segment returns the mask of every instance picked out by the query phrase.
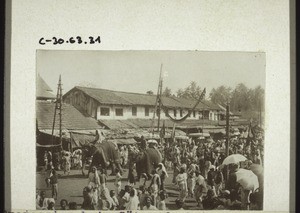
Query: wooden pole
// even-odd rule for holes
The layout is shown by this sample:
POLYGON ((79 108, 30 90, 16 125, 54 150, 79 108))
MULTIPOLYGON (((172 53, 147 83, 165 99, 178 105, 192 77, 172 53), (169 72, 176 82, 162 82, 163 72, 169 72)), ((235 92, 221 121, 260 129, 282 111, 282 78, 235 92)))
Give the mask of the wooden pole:
POLYGON ((57 105, 59 100, 60 94, 59 96, 60 89, 59 91, 60 77, 59 79, 57 93, 55 105, 54 114, 52 129, 52 133, 51 140, 53 146, 53 143, 54 129, 55 127, 56 115, 57 105))
MULTIPOLYGON (((158 131, 157 129, 158 133, 160 129, 160 122, 161 106, 161 101, 162 89, 163 85, 162 87, 163 82, 163 78, 161 77, 160 78, 160 82, 159 86, 160 85, 159 89, 159 93, 158 106, 158 131)), ((162 70, 162 65, 161 63, 160 76, 161 76, 162 70)))
POLYGON ((61 78, 61 74, 59 77, 59 120, 60 118, 59 123, 59 133, 60 139, 61 149, 62 147, 62 89, 61 78))
POLYGON ((227 101, 226 110, 226 156, 229 156, 229 149, 230 133, 229 118, 230 117, 229 108, 229 104, 227 101))
MULTIPOLYGON (((159 94, 161 79, 162 71, 160 70, 159 82, 158 87, 156 99, 155 108, 154 110, 153 117, 151 124, 151 132, 153 135, 154 128, 154 124, 156 112, 159 99, 159 94)), ((162 69, 162 64, 161 67, 162 69)))

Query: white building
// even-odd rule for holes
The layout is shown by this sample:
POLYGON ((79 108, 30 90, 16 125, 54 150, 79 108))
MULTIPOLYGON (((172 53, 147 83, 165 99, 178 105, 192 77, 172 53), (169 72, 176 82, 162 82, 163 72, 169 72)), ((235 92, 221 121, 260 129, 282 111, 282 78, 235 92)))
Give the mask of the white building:
MULTIPOLYGON (((154 114, 156 99, 156 95, 134 93, 114 91, 102 89, 82 87, 75 87, 67 92, 63 97, 64 102, 71 104, 79 110, 87 115, 99 120, 115 120, 138 119, 152 119, 154 114)), ((192 109, 196 102, 196 100, 192 100, 173 97, 162 97, 163 110, 160 112, 161 119, 167 119, 167 112, 172 118, 176 118, 178 119, 186 115, 192 109)), ((206 101, 200 103, 187 119, 188 120, 197 120, 202 119, 219 121, 220 108, 206 101)))

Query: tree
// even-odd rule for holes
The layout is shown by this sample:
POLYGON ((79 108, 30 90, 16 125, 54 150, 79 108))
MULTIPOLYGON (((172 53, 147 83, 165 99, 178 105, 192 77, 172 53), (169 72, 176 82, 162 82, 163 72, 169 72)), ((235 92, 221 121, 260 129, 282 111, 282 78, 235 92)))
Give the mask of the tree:
POLYGON ((251 91, 250 97, 253 110, 258 111, 262 110, 263 112, 264 110, 264 90, 261 86, 257 86, 256 88, 251 91))
POLYGON ((163 96, 170 97, 172 96, 172 93, 170 88, 166 87, 162 93, 163 96))
POLYGON ((223 105, 226 104, 227 100, 230 99, 230 111, 235 112, 242 112, 243 116, 251 118, 256 118, 260 112, 264 112, 264 90, 260 85, 253 89, 247 87, 243 83, 239 83, 233 90, 229 87, 221 86, 217 88, 213 88, 210 93, 210 100, 214 103, 223 105))
POLYGON ((238 84, 232 93, 231 97, 230 106, 233 112, 234 111, 247 111, 251 109, 252 108, 251 103, 251 95, 250 95, 252 91, 247 88, 243 83, 239 83, 241 84, 238 84))
POLYGON ((200 97, 202 93, 202 91, 200 87, 199 87, 195 81, 191 81, 189 86, 184 89, 179 89, 177 92, 177 97, 182 98, 193 99, 197 99, 197 101, 200 97))
POLYGON ((151 95, 153 95, 154 94, 152 90, 150 90, 146 92, 146 94, 151 95))
POLYGON ((211 101, 216 104, 220 104, 224 106, 229 100, 230 102, 232 90, 230 87, 221 86, 216 89, 213 88, 211 91, 209 96, 211 101))
POLYGON ((183 89, 178 89, 176 93, 177 95, 177 97, 183 97, 184 92, 183 89))

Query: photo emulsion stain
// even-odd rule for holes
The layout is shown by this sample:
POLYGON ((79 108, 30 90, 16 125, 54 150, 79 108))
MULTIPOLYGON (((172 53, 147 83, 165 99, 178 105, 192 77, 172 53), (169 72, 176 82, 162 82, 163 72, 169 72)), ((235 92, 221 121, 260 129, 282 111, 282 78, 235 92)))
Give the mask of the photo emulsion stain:
POLYGON ((36 209, 61 210, 116 210, 124 212, 140 210, 263 210, 264 178, 265 74, 265 54, 252 52, 156 51, 73 51, 39 50, 37 52, 36 95, 36 209))

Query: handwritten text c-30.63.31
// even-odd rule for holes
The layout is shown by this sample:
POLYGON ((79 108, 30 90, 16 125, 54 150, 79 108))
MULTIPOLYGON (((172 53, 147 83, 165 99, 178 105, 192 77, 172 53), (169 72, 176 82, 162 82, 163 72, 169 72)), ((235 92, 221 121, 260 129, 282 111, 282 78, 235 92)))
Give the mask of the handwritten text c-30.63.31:
POLYGON ((63 38, 57 37, 47 38, 43 37, 39 39, 38 43, 41 45, 54 45, 71 44, 99 44, 101 43, 101 39, 100 36, 95 36, 97 37, 91 36, 84 38, 80 36, 75 36, 73 37, 63 38))

